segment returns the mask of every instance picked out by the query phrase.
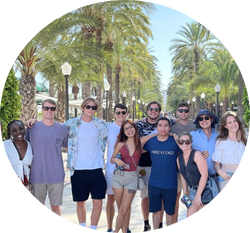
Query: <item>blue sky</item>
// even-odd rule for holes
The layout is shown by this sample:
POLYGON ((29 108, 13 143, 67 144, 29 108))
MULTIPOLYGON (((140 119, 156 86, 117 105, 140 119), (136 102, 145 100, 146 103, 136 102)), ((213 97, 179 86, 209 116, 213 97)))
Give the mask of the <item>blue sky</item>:
POLYGON ((163 89, 167 89, 168 82, 171 76, 171 58, 169 50, 170 45, 170 41, 175 38, 178 38, 177 32, 181 29, 181 26, 185 26, 186 22, 187 23, 193 22, 195 20, 180 12, 158 4, 154 4, 157 10, 151 17, 151 28, 154 38, 154 39, 150 41, 150 47, 153 47, 154 52, 153 55, 157 57, 159 61, 158 63, 158 67, 161 72, 162 76, 162 83, 164 84, 163 89))
MULTIPOLYGON (((163 89, 167 89, 168 82, 171 76, 171 59, 169 49, 171 40, 178 37, 176 33, 181 29, 179 28, 187 23, 193 22, 195 20, 180 12, 159 4, 155 4, 156 10, 154 14, 150 16, 151 30, 153 34, 153 40, 150 39, 149 43, 149 47, 151 47, 154 52, 150 53, 158 58, 158 69, 160 70, 162 77, 163 89)), ((44 81, 39 74, 36 77, 36 81, 40 82, 44 81)))

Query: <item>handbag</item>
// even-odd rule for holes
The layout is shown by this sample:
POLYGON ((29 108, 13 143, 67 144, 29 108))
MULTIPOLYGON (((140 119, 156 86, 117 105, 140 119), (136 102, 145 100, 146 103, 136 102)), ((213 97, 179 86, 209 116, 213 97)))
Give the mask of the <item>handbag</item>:
MULTIPOLYGON (((135 162, 133 158, 133 156, 131 156, 132 159, 137 171, 138 176, 139 180, 138 178, 139 182, 138 180, 137 190, 142 190, 146 188, 146 187, 143 177, 139 174, 138 167, 137 167, 135 162)), ((129 149, 128 147, 125 142, 125 145, 129 151, 129 149)))

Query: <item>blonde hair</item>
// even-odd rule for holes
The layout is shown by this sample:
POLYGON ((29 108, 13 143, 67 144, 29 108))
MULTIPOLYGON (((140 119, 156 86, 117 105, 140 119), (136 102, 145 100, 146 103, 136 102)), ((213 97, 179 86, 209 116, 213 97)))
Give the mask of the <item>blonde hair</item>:
POLYGON ((84 99, 81 105, 81 108, 84 109, 87 104, 91 101, 93 101, 95 104, 97 108, 97 111, 99 109, 99 105, 97 101, 95 101, 97 100, 91 97, 88 97, 84 99))

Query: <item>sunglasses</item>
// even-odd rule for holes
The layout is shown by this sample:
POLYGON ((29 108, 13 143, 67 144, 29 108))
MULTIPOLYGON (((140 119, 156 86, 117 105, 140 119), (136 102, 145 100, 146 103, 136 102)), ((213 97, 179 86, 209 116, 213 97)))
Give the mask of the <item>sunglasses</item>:
POLYGON ((43 111, 48 111, 50 108, 51 111, 55 111, 56 109, 56 107, 52 107, 44 106, 45 107, 41 107, 45 110, 43 111))
POLYGON ((182 145, 185 143, 187 145, 191 144, 193 142, 189 139, 185 140, 178 140, 178 142, 181 146, 182 145))
POLYGON ((97 108, 97 106, 93 106, 87 105, 85 106, 87 110, 88 109, 92 108, 92 110, 96 110, 97 108))
POLYGON ((210 118, 210 116, 207 116, 203 117, 199 117, 198 119, 199 121, 203 121, 205 118, 205 120, 209 120, 210 118))
POLYGON ((120 115, 120 112, 123 116, 124 115, 128 112, 124 111, 119 111, 115 112, 117 114, 115 115, 120 115))
POLYGON ((178 109, 179 113, 184 113, 182 112, 188 113, 189 111, 189 109, 178 109))
POLYGON ((126 131, 130 129, 131 129, 135 128, 131 125, 126 128, 124 128, 124 131, 126 131))
POLYGON ((153 112, 151 111, 155 110, 155 112, 158 112, 159 110, 159 108, 149 108, 149 111, 153 112))

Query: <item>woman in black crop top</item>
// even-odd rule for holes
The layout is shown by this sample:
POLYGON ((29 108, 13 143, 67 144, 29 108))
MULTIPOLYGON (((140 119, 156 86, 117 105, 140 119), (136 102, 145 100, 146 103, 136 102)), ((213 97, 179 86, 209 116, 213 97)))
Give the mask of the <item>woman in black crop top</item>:
POLYGON ((191 134, 187 132, 182 132, 178 137, 177 142, 180 148, 184 152, 177 159, 177 164, 181 174, 181 179, 183 188, 184 196, 188 191, 188 186, 190 187, 190 191, 189 198, 192 202, 192 204, 187 210, 187 217, 188 217, 200 210, 204 206, 201 201, 201 195, 206 184, 208 177, 208 169, 206 160, 203 156, 201 152, 196 150, 192 149, 192 138, 191 134), (196 186, 194 185, 198 185, 198 189, 196 193, 192 187, 192 186, 196 186), (190 181, 190 177, 192 178, 190 181))

